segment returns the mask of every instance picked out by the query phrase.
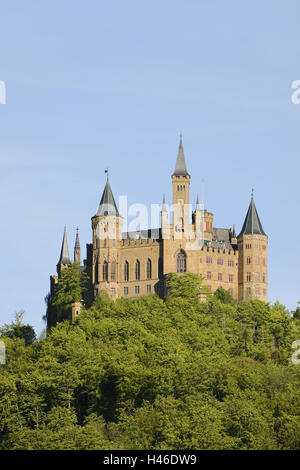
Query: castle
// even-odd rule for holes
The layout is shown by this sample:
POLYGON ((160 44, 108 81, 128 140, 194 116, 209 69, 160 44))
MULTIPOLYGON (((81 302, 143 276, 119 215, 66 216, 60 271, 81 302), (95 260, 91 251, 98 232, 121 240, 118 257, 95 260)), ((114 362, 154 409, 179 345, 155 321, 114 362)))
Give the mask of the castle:
MULTIPOLYGON (((83 264, 79 269, 87 273, 89 280, 89 288, 84 302, 89 306, 95 297, 105 291, 113 298, 122 297, 134 298, 155 292, 161 296, 165 293, 165 275, 172 272, 179 273, 191 272, 201 276, 204 284, 213 292, 220 286, 229 291, 236 300, 241 301, 255 298, 267 301, 267 246, 268 238, 263 229, 254 203, 252 191, 250 204, 240 233, 236 237, 235 228, 214 228, 213 223, 213 213, 207 211, 198 199, 190 217, 189 211, 190 203, 189 194, 191 177, 187 170, 181 135, 175 169, 171 177, 173 190, 172 223, 169 222, 167 206, 164 197, 160 213, 161 227, 157 229, 141 230, 122 233, 123 219, 119 213, 107 174, 107 180, 97 213, 91 218, 92 224, 93 240, 91 244, 87 244, 87 254, 83 264)), ((67 269, 71 262, 69 254, 66 231, 64 231, 61 253, 57 266, 57 276, 51 276, 51 293, 55 291, 55 285, 63 269, 67 269)), ((74 250, 74 260, 80 263, 81 257, 78 228, 74 250)), ((74 316, 78 311, 79 306, 75 306, 74 316)))

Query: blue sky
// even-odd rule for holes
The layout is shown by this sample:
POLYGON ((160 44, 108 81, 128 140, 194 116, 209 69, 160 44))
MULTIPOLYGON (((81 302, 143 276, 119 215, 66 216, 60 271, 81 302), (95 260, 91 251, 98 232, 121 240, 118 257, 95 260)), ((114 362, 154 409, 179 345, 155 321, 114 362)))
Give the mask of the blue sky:
POLYGON ((12 0, 1 3, 0 54, 0 80, 5 81, 7 89, 6 105, 0 105, 0 162, 1 268, 0 325, 11 321, 18 310, 25 309, 25 320, 39 332, 43 329, 44 297, 49 290, 49 275, 55 273, 65 224, 68 230, 69 247, 72 251, 78 225, 82 249, 91 241, 90 219, 96 211, 105 183, 105 168, 109 166, 111 183, 115 197, 127 194, 129 203, 160 203, 164 192, 171 203, 171 175, 175 164, 180 131, 182 131, 188 169, 191 175, 191 197, 194 201, 205 179, 205 207, 214 213, 214 226, 229 227, 233 222, 240 231, 249 203, 252 185, 256 204, 265 231, 269 236, 269 301, 281 301, 293 310, 300 299, 299 288, 300 229, 299 206, 300 106, 291 103, 291 83, 300 78, 299 62, 300 38, 299 22, 300 4, 297 0, 244 2, 228 0, 100 1, 52 0, 48 2, 12 0))

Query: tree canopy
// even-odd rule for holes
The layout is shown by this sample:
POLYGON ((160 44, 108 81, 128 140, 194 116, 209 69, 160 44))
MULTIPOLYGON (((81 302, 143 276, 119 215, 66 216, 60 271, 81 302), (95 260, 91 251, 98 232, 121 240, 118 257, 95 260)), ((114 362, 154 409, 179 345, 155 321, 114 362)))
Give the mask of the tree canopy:
MULTIPOLYGON (((1 329, 1 338, 6 344, 6 364, 0 366, 0 449, 173 449, 300 449, 300 368, 289 360, 293 352, 292 343, 300 338, 300 319, 278 304, 271 305, 257 300, 236 304, 222 291, 208 297, 204 303, 197 299, 198 279, 186 274, 169 276, 169 296, 164 300, 153 294, 136 299, 120 298, 114 301, 106 296, 98 296, 90 309, 83 309, 75 324, 64 321, 51 328, 46 338, 30 343, 20 336, 7 334, 11 329, 1 329)), ((62 289, 58 297, 67 304, 76 297, 62 289)))

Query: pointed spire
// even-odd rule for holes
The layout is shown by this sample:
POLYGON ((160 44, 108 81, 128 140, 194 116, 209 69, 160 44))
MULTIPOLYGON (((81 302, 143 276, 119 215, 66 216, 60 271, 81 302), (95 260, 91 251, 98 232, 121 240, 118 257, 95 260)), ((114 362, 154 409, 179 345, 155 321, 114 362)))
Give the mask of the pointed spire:
POLYGON ((79 229, 77 226, 76 232, 75 247, 76 248, 80 248, 79 233, 79 229))
POLYGON ((182 134, 180 134, 180 141, 179 145, 177 158, 175 170, 172 176, 174 175, 176 176, 180 176, 184 175, 185 176, 189 175, 187 171, 184 152, 182 141, 182 134))
POLYGON ((245 234, 255 234, 266 235, 264 231, 261 223, 254 203, 253 194, 253 188, 251 194, 251 199, 249 207, 246 216, 242 229, 239 235, 237 236, 239 237, 245 234))
POLYGON ((233 223, 232 232, 232 238, 236 238, 236 235, 235 226, 233 223))
POLYGON ((200 211, 199 196, 197 195, 196 205, 196 209, 195 209, 197 212, 200 211))
POLYGON ((167 209, 166 208, 165 195, 163 195, 163 201, 162 208, 162 212, 165 211, 166 213, 167 209))
POLYGON ((69 255, 68 244, 67 239, 66 226, 64 229, 64 233, 61 251, 60 257, 58 263, 59 264, 69 264, 71 263, 69 255))
POLYGON ((106 216, 108 215, 119 216, 118 208, 117 207, 111 188, 109 181, 108 169, 104 172, 107 174, 107 180, 99 206, 96 216, 106 216))

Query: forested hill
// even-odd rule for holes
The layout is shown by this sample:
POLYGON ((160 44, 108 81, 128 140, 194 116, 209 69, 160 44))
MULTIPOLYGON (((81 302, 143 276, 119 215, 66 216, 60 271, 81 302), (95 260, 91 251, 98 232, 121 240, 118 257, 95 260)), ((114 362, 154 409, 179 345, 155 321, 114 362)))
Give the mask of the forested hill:
POLYGON ((300 339, 300 318, 298 308, 292 317, 279 302, 272 306, 257 300, 236 305, 228 293, 221 289, 201 304, 196 294, 200 282, 196 275, 170 276, 170 293, 165 301, 154 295, 132 300, 123 298, 112 301, 106 297, 97 297, 92 308, 83 311, 74 326, 65 321, 52 328, 45 339, 25 342, 20 332, 15 334, 13 328, 2 328, 2 339, 6 346, 6 365, 0 365, 0 449, 228 449, 300 449, 300 366, 291 363, 293 341, 300 339))

